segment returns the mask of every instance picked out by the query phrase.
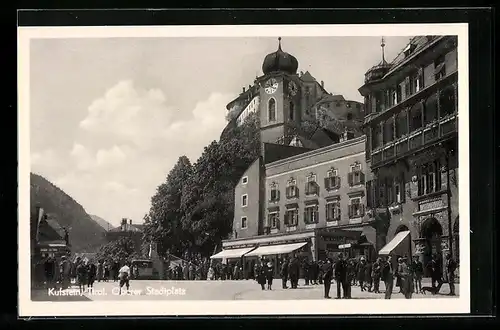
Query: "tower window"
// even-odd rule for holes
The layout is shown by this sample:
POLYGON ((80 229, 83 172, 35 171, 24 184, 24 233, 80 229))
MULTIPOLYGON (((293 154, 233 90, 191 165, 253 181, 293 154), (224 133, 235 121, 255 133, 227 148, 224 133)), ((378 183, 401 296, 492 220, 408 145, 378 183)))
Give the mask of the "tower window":
POLYGON ((270 98, 268 102, 268 117, 270 122, 276 120, 276 102, 274 98, 270 98))
POLYGON ((353 116, 352 113, 348 113, 347 116, 347 120, 352 120, 353 116))
POLYGON ((294 121, 295 116, 295 112, 294 103, 292 102, 290 102, 289 109, 289 117, 290 121, 294 121))

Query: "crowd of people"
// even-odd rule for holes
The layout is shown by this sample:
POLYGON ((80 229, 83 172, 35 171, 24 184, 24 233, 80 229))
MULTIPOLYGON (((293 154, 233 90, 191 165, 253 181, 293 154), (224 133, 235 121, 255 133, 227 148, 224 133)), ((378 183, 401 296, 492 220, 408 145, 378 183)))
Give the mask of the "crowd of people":
MULTIPOLYGON (((373 263, 363 256, 358 259, 354 258, 347 259, 340 253, 335 261, 331 258, 326 258, 317 262, 309 262, 293 256, 280 262, 279 269, 283 289, 289 289, 288 281, 291 289, 296 289, 301 272, 307 285, 324 284, 324 298, 330 299, 330 290, 332 282, 336 282, 336 298, 351 299, 351 286, 359 286, 360 290, 380 294, 380 283, 383 282, 385 289, 384 293, 385 299, 391 299, 394 287, 399 288, 399 293, 403 294, 406 299, 411 299, 413 293, 420 294, 426 290, 433 294, 438 294, 444 282, 442 264, 437 255, 434 256, 427 266, 431 279, 431 287, 422 287, 422 279, 424 275, 424 266, 416 255, 411 262, 407 257, 397 257, 397 264, 395 265, 391 256, 377 258, 373 263)), ((261 258, 254 268, 254 278, 263 290, 272 290, 272 286, 275 272, 271 259, 261 258)), ((455 272, 458 265, 448 253, 444 270, 450 289, 449 295, 455 295, 455 272)))

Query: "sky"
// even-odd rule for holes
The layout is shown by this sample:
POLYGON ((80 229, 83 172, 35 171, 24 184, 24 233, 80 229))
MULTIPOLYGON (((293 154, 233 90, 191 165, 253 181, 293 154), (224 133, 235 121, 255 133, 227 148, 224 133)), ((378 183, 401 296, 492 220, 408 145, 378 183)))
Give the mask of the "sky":
MULTIPOLYGON (((141 223, 150 206, 150 200, 180 156, 187 155, 193 164, 202 153, 204 146, 217 139, 226 124, 226 105, 240 93, 243 87, 252 84, 256 76, 262 75, 262 62, 265 56, 277 50, 277 39, 268 37, 204 37, 166 38, 103 38, 87 39, 77 38, 31 39, 30 46, 30 148, 31 171, 41 175, 62 189, 84 207, 87 213, 97 215, 118 226, 122 217, 130 218, 135 223, 141 223)), ((334 94, 342 94, 346 99, 364 101, 357 89, 363 84, 364 74, 369 68, 381 61, 380 37, 287 37, 282 39, 282 49, 298 58, 299 71, 308 71, 319 81, 323 80, 326 90, 334 94)), ((385 57, 390 62, 404 47, 411 38, 405 37, 385 37, 385 57)))

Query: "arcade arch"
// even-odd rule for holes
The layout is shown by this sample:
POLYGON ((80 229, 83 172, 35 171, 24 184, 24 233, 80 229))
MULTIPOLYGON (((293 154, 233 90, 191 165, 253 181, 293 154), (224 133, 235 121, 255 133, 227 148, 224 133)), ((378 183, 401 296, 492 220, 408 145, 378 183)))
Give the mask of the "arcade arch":
POLYGON ((421 236, 424 240, 423 262, 425 267, 432 260, 432 256, 436 255, 439 261, 442 259, 442 251, 441 244, 443 232, 442 226, 436 218, 431 217, 427 219, 422 223, 421 230, 421 236))

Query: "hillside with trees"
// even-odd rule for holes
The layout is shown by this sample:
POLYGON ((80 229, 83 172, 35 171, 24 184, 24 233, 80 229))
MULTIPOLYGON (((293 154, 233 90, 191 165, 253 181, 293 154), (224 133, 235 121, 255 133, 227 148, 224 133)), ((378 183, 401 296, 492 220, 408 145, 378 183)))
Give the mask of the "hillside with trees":
POLYGON ((39 175, 32 173, 30 174, 31 194, 30 201, 32 213, 37 205, 43 208, 47 214, 49 214, 58 221, 59 225, 68 229, 70 242, 72 246, 72 252, 93 252, 97 251, 104 241, 104 237, 105 229, 96 223, 86 212, 83 207, 70 196, 61 189, 39 175))
POLYGON ((186 156, 181 156, 176 164, 167 176, 166 181, 159 186, 156 193, 152 198, 150 212, 144 217, 145 227, 145 246, 152 240, 158 244, 158 253, 162 255, 169 253, 180 256, 186 251, 190 253, 200 253, 206 256, 211 254, 222 239, 228 238, 232 231, 232 227, 234 208, 234 187, 250 164, 258 158, 260 150, 258 118, 255 114, 249 116, 241 126, 232 128, 218 141, 212 141, 205 149, 194 165, 186 156))

